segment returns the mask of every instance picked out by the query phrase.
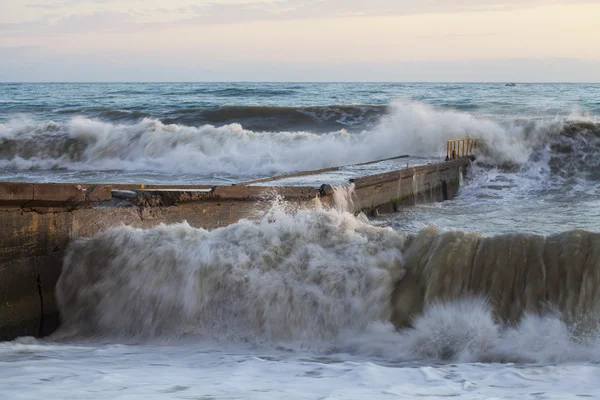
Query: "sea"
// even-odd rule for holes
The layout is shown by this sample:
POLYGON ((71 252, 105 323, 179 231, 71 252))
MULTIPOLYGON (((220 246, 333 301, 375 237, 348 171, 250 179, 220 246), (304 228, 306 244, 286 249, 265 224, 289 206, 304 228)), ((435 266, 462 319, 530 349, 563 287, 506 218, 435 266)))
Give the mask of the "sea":
MULTIPOLYGON (((295 209, 277 198, 263 217, 212 230, 192 227, 185 221, 144 230, 121 226, 70 243, 56 292, 63 325, 54 335, 41 339, 26 337, 0 343, 0 399, 431 399, 600 399, 600 84, 487 83, 0 83, 0 181, 225 185, 275 175, 409 155, 412 165, 445 159, 447 140, 471 136, 477 141, 474 160, 454 201, 405 207, 397 213, 370 218, 338 208, 295 209)), ((352 199, 352 186, 345 186, 345 195, 352 199)))

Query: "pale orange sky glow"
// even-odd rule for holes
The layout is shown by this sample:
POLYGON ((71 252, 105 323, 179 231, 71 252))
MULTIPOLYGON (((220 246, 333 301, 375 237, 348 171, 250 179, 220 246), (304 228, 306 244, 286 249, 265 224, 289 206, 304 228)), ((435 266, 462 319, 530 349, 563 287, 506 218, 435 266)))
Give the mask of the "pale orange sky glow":
POLYGON ((417 5, 403 0, 385 0, 368 5, 361 2, 280 0, 276 1, 134 1, 88 0, 26 1, 4 0, 0 5, 0 55, 4 60, 0 70, 0 81, 21 80, 167 80, 376 80, 459 80, 600 81, 600 23, 600 3, 588 1, 425 1, 417 5))

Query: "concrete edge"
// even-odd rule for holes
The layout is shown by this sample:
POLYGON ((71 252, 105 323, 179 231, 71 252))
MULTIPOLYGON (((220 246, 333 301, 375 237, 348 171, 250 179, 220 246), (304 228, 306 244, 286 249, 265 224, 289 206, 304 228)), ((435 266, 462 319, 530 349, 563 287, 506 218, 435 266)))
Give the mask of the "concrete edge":
POLYGON ((155 205, 170 205, 198 201, 245 200, 252 201, 272 198, 277 195, 284 198, 297 199, 304 199, 313 198, 319 195, 319 190, 312 187, 288 186, 199 186, 195 187, 167 186, 156 185, 142 188, 138 185, 98 185, 62 183, 40 183, 0 182, 0 206, 27 207, 67 207, 72 209, 93 207, 96 203, 107 202, 114 199, 129 200, 134 204, 155 205))
POLYGON ((406 168, 400 170, 350 179, 350 183, 354 183, 355 188, 365 187, 387 182, 408 178, 424 173, 434 173, 445 170, 458 168, 464 165, 468 165, 471 160, 467 157, 462 157, 462 158, 449 161, 406 168))

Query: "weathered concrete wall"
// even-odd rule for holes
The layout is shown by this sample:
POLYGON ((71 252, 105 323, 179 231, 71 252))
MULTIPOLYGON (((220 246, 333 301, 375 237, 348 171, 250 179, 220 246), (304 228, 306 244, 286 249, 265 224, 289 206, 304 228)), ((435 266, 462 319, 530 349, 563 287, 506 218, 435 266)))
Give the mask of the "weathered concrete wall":
MULTIPOLYGON (((122 223, 142 228, 150 227, 161 223, 176 223, 185 220, 193 226, 210 229, 227 225, 244 218, 260 218, 270 205, 270 200, 275 193, 290 202, 303 206, 315 205, 317 197, 322 204, 333 204, 333 189, 326 184, 319 189, 310 187, 202 186, 181 188, 166 186, 111 185, 0 183, 0 340, 9 340, 18 336, 45 336, 57 328, 59 318, 54 299, 54 289, 61 270, 63 254, 70 240, 77 237, 90 236, 109 227, 122 223)), ((469 159, 460 159, 444 163, 412 168, 354 179, 355 191, 353 197, 354 211, 366 211, 372 215, 383 212, 391 212, 403 205, 451 199, 458 189, 460 172, 465 174, 469 159)))
POLYGON ((409 168, 382 174, 358 178, 350 181, 355 184, 355 210, 361 210, 372 216, 381 213, 388 213, 397 211, 399 207, 424 203, 435 202, 453 199, 459 188, 461 174, 465 175, 468 163, 463 159, 456 159, 448 162, 409 168))

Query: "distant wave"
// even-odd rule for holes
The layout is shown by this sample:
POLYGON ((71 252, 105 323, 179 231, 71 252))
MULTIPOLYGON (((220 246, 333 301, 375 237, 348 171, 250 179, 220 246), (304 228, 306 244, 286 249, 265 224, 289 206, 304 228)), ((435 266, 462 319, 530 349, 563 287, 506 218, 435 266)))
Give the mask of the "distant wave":
MULTIPOLYGON (((303 130, 320 133, 329 132, 342 129, 361 130, 374 126, 377 122, 388 110, 388 106, 372 105, 337 105, 300 107, 244 106, 225 105, 220 107, 198 107, 186 108, 165 112, 148 113, 144 111, 115 109, 108 107, 91 107, 55 110, 58 114, 80 116, 99 119, 109 122, 136 122, 144 118, 156 118, 167 124, 176 124, 194 126, 209 124, 217 126, 234 123, 238 123, 250 130, 275 132, 285 130, 303 130)), ((220 92, 240 91, 242 89, 224 89, 220 92)), ((230 93, 232 97, 243 95, 230 93)))
MULTIPOLYGON (((194 109, 180 110, 177 120, 192 118, 203 118, 214 123, 194 124, 169 123, 169 119, 144 118, 135 122, 106 122, 96 119, 76 117, 65 123, 14 120, 0 127, 0 166, 7 168, 61 168, 77 170, 140 170, 173 173, 226 173, 240 175, 280 173, 368 161, 404 154, 444 157, 446 140, 467 136, 479 139, 476 151, 479 162, 507 168, 523 168, 542 159, 555 175, 571 175, 584 172, 592 179, 599 179, 600 125, 593 121, 556 119, 548 120, 514 120, 501 123, 462 112, 436 109, 416 102, 396 102, 387 107, 371 106, 343 106, 292 108, 266 107, 223 107, 208 112, 194 109), (250 129, 254 120, 272 127, 268 120, 294 120, 296 125, 314 123, 319 120, 349 124, 354 120, 364 120, 366 114, 377 120, 371 128, 354 132, 336 128, 321 134, 311 129, 250 129)), ((100 113, 112 110, 94 109, 100 113)))
POLYGON ((206 124, 219 125, 233 123, 239 123, 247 129, 258 131, 269 131, 273 132, 287 130, 303 130, 320 133, 329 132, 342 129, 350 129, 359 130, 374 126, 387 110, 387 106, 367 105, 332 105, 328 106, 294 107, 244 106, 223 106, 215 109, 197 108, 178 110, 165 114, 162 120, 166 123, 175 123, 189 125, 197 125, 206 124))
POLYGON ((124 89, 126 90, 119 90, 111 91, 107 92, 107 95, 133 95, 146 94, 150 93, 148 91, 138 90, 128 89, 124 89))
POLYGON ((212 90, 202 89, 197 90, 195 93, 202 94, 210 94, 229 97, 237 97, 244 96, 261 97, 282 96, 295 94, 297 90, 286 88, 281 89, 249 88, 225 88, 221 89, 216 89, 212 90))
POLYGON ((134 121, 153 116, 146 112, 134 110, 124 110, 107 107, 89 107, 91 108, 73 109, 66 109, 56 110, 55 112, 59 114, 82 114, 89 118, 95 118, 114 122, 129 121, 134 121))
POLYGON ((269 88, 263 87, 245 87, 241 88, 231 87, 218 88, 212 87, 204 87, 188 90, 175 91, 173 94, 178 96, 185 95, 199 95, 203 96, 210 95, 217 97, 237 99, 246 97, 255 98, 270 98, 274 96, 290 96, 298 93, 298 90, 304 89, 300 86, 293 86, 280 88, 274 87, 269 88))

